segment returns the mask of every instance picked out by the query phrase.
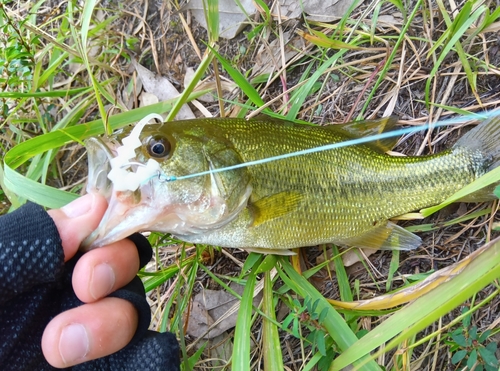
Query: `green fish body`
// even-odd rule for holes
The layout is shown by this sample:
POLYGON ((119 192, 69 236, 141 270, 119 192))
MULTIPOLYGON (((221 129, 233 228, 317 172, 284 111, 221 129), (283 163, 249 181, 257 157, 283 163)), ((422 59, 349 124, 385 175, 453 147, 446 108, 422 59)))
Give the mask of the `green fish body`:
MULTIPOLYGON (((166 182, 154 177, 135 191, 110 191, 108 214, 92 238, 92 247, 103 245, 137 231, 152 230, 171 233, 184 241, 272 252, 279 250, 330 243, 361 247, 412 249, 421 244, 420 238, 388 221, 394 217, 439 203, 499 164, 500 150, 496 144, 500 136, 500 119, 496 118, 484 122, 466 134, 450 149, 435 155, 412 157, 392 156, 385 153, 390 144, 383 142, 357 145, 292 157, 280 160, 202 176, 166 182)), ((140 134, 141 145, 132 162, 143 163, 152 158, 158 162, 162 173, 168 177, 178 177, 348 140, 362 133, 374 133, 391 129, 396 120, 392 118, 324 127, 303 125, 272 119, 257 118, 250 120, 231 118, 189 120, 147 125, 140 134), (158 151, 166 146, 165 152, 158 151)), ((477 196, 480 200, 491 199, 490 189, 477 196)))

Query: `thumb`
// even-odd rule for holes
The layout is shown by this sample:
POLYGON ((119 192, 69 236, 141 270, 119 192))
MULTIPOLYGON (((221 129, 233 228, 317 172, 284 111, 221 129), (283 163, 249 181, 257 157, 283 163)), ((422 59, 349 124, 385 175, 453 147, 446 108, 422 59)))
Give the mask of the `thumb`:
POLYGON ((107 207, 107 201, 101 195, 90 193, 75 200, 60 209, 49 210, 48 213, 53 220, 57 228, 62 241, 62 245, 64 250, 65 262, 75 255, 81 243, 92 231, 96 229, 107 207))

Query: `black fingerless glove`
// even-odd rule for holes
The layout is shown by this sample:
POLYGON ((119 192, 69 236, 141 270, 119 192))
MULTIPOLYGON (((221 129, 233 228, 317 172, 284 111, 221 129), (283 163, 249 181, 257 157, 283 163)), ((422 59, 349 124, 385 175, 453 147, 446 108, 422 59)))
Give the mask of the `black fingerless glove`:
MULTIPOLYGON (((74 267, 81 254, 79 253, 65 264, 63 250, 57 229, 52 219, 39 205, 29 203, 13 213, 0 217, 0 369, 5 371, 10 370, 26 370, 33 371, 58 370, 47 363, 41 351, 41 340, 44 329, 50 320, 60 313, 83 304, 73 292, 71 278, 74 267)), ((125 371, 150 370, 175 371, 179 370, 179 348, 175 336, 170 333, 159 333, 148 330, 151 317, 142 283, 137 276, 133 281, 121 289, 109 295, 127 300, 135 306, 139 315, 138 328, 132 340, 124 349, 109 356, 64 369, 75 371, 125 371)), ((137 246, 142 268, 151 258, 152 251, 148 241, 140 233, 129 237, 137 246)))

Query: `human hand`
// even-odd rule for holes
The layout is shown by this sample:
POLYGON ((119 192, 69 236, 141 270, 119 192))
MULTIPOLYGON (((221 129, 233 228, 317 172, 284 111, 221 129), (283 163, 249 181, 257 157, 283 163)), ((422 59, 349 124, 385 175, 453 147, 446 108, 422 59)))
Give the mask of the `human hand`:
MULTIPOLYGON (((75 265, 72 280, 74 292, 84 305, 64 312, 55 317, 46 327, 42 339, 42 348, 45 358, 53 367, 65 367, 111 354, 126 346, 136 332, 138 320, 137 312, 130 302, 116 298, 105 298, 108 294, 124 286, 134 278, 139 268, 139 255, 133 241, 125 240, 90 252, 82 256, 75 265)), ((102 196, 89 194, 80 198, 60 209, 49 210, 48 214, 52 217, 61 237, 66 262, 75 255, 81 242, 97 227, 107 207, 106 201, 102 196)))
MULTIPOLYGON (((149 308, 145 299, 142 284, 136 276, 138 269, 149 261, 151 254, 149 243, 141 236, 133 235, 131 240, 127 239, 82 255, 78 251, 79 245, 97 226, 107 206, 105 199, 98 195, 86 195, 60 209, 48 211, 60 237, 65 263, 64 268, 68 289, 61 289, 61 282, 65 281, 64 277, 58 278, 55 301, 52 294, 54 287, 48 289, 51 299, 50 314, 42 325, 40 333, 43 354, 50 365, 60 368, 81 364, 70 369, 77 370, 106 370, 131 369, 137 369, 134 363, 156 365, 159 369, 178 370, 179 366, 177 342, 172 334, 147 332, 150 318, 149 308), (52 304, 60 298, 62 303, 52 304), (132 345, 127 346, 133 338, 132 345)), ((33 305, 40 297, 40 284, 32 288, 37 293, 30 297, 30 292, 25 292, 4 304, 0 298, 0 313, 8 313, 14 302, 15 312, 23 309, 21 303, 25 300, 29 302, 27 313, 37 319, 35 325, 26 326, 35 329, 48 310, 48 306, 43 307, 44 300, 40 300, 42 315, 31 313, 33 305)), ((7 329, 0 337, 2 342, 9 342, 7 329)), ((4 365, 3 361, 7 356, 0 351, 0 364, 4 365)), ((3 314, 0 318, 0 330, 6 327, 2 322, 4 318, 3 314)), ((50 369, 38 366, 39 370, 50 369)), ((17 370, 24 368, 12 367, 17 370)), ((0 253, 2 244, 0 239, 0 253)))

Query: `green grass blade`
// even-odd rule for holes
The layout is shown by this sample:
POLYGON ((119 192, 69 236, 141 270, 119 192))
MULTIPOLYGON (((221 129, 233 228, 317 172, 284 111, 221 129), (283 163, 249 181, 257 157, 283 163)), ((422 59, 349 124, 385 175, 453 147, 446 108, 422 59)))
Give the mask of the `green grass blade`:
POLYGON ((88 36, 90 28, 90 24, 92 19, 92 15, 97 2, 97 0, 85 0, 82 13, 81 26, 81 40, 83 51, 87 51, 87 46, 88 36))
POLYGON ((385 347, 384 352, 394 347, 422 330, 440 317, 447 313, 470 297, 474 295, 491 282, 500 277, 500 239, 496 239, 485 246, 483 252, 479 254, 458 274, 432 291, 416 300, 393 315, 379 326, 359 340, 333 361, 331 371, 341 370, 362 354, 366 354, 389 341, 391 342, 385 347))
POLYGON ((218 0, 203 0, 203 6, 207 23, 208 36, 209 40, 209 44, 212 45, 219 39, 219 4, 218 0))
POLYGON ((290 109, 287 115, 286 114, 286 119, 291 120, 295 120, 300 110, 312 89, 319 79, 324 75, 325 71, 338 61, 349 49, 340 50, 322 64, 311 76, 306 83, 302 86, 290 97, 290 101, 289 103, 290 109))
POLYGON ((193 355, 188 358, 188 369, 185 371, 193 370, 196 364, 201 357, 202 354, 209 342, 207 340, 193 355))
POLYGON ((57 208, 63 206, 77 198, 78 195, 56 189, 52 187, 46 186, 23 176, 8 166, 4 164, 4 180, 5 189, 17 195, 17 197, 29 200, 50 208, 57 208))
POLYGON ((400 261, 400 250, 393 250, 392 253, 391 261, 389 267, 388 275, 386 285, 386 291, 390 291, 395 273, 399 267, 400 261))
POLYGON ((19 208, 17 207, 21 206, 21 201, 15 193, 10 190, 10 188, 5 185, 5 179, 3 167, 0 163, 0 187, 14 208, 19 208))
POLYGON ((234 370, 245 371, 250 371, 250 344, 251 338, 249 334, 251 334, 252 304, 255 284, 257 275, 256 271, 259 265, 257 262, 253 268, 247 279, 242 298, 238 312, 237 323, 235 328, 234 341, 234 346, 232 360, 232 367, 234 370))
POLYGON ((183 105, 192 98, 191 96, 194 89, 205 73, 213 58, 213 53, 207 53, 203 58, 195 73, 193 78, 180 96, 175 102, 166 119, 167 122, 173 120, 180 110, 183 105))
MULTIPOLYGON (((349 302, 353 301, 353 297, 348 276, 340 254, 338 247, 334 244, 332 247, 332 252, 334 257, 335 273, 336 276, 341 300, 344 301, 349 302)), ((346 314, 345 319, 347 323, 351 323, 351 328, 354 329, 357 325, 354 320, 355 316, 350 314, 346 314)))
POLYGON ((61 90, 40 92, 0 92, 0 98, 6 98, 6 99, 10 98, 14 99, 25 98, 45 98, 64 97, 78 94, 83 93, 88 93, 92 91, 92 88, 88 87, 81 88, 77 88, 65 90, 61 90))
POLYGON ((37 80, 37 88, 41 87, 47 80, 56 74, 56 70, 59 68, 61 64, 65 62, 69 54, 64 52, 59 55, 57 59, 52 61, 51 61, 50 65, 45 67, 43 72, 37 80))
MULTIPOLYGON (((265 317, 263 317, 263 346, 264 370, 269 371, 280 371, 284 370, 280 339, 277 326, 265 317)), ((270 271, 266 271, 264 278, 263 303, 262 310, 267 316, 276 321, 275 309, 272 289, 273 283, 270 271)))
POLYGON ((161 270, 162 271, 147 274, 143 273, 140 277, 146 277, 143 282, 146 292, 148 292, 159 286, 165 282, 179 273, 179 270, 193 263, 195 259, 195 255, 182 260, 176 264, 172 265, 161 270))
MULTIPOLYGON (((491 208, 486 208, 486 209, 474 211, 474 212, 464 215, 443 223, 439 224, 432 223, 416 225, 405 227, 405 229, 413 233, 427 232, 440 229, 440 228, 462 223, 469 220, 486 215, 491 213, 491 208)), ((500 194, 496 196, 500 199, 500 194)))
POLYGON ((410 27, 413 22, 413 20, 421 10, 420 9, 423 0, 418 0, 416 3, 412 12, 406 21, 402 30, 395 44, 392 48, 391 52, 379 74, 378 78, 373 87, 360 112, 357 117, 358 121, 359 120, 363 119, 364 112, 365 112, 372 100, 378 88, 382 82, 385 78, 390 68, 395 57, 400 53, 399 48, 406 36, 410 27))
MULTIPOLYGON (((260 96, 258 92, 239 71, 232 67, 232 65, 212 48, 209 45, 209 47, 219 62, 234 81, 239 87, 257 107, 261 107, 265 105, 265 103, 260 96)), ((270 115, 273 115, 273 112, 267 108, 263 110, 263 112, 270 115)))
MULTIPOLYGON (((356 336, 340 315, 317 290, 314 286, 313 286, 302 276, 296 272, 286 258, 281 258, 280 261, 282 269, 278 267, 278 273, 285 283, 297 294, 304 298, 309 298, 313 302, 317 302, 317 312, 320 313, 324 310, 328 311, 326 318, 322 324, 334 341, 342 351, 347 349, 358 340, 356 336)), ((368 360, 369 354, 367 351, 366 353, 358 353, 358 358, 360 357, 367 362, 360 370, 366 371, 373 370, 380 371, 380 367, 372 360, 368 360)), ((359 364, 356 360, 352 360, 354 365, 359 364)))
POLYGON ((481 15, 481 11, 476 11, 465 19, 463 23, 459 26, 453 34, 448 43, 444 46, 438 59, 435 63, 433 68, 430 73, 426 83, 425 92, 425 100, 428 105, 430 101, 430 85, 434 77, 441 66, 442 63, 449 53, 454 46, 458 44, 460 48, 459 40, 477 19, 481 15))

